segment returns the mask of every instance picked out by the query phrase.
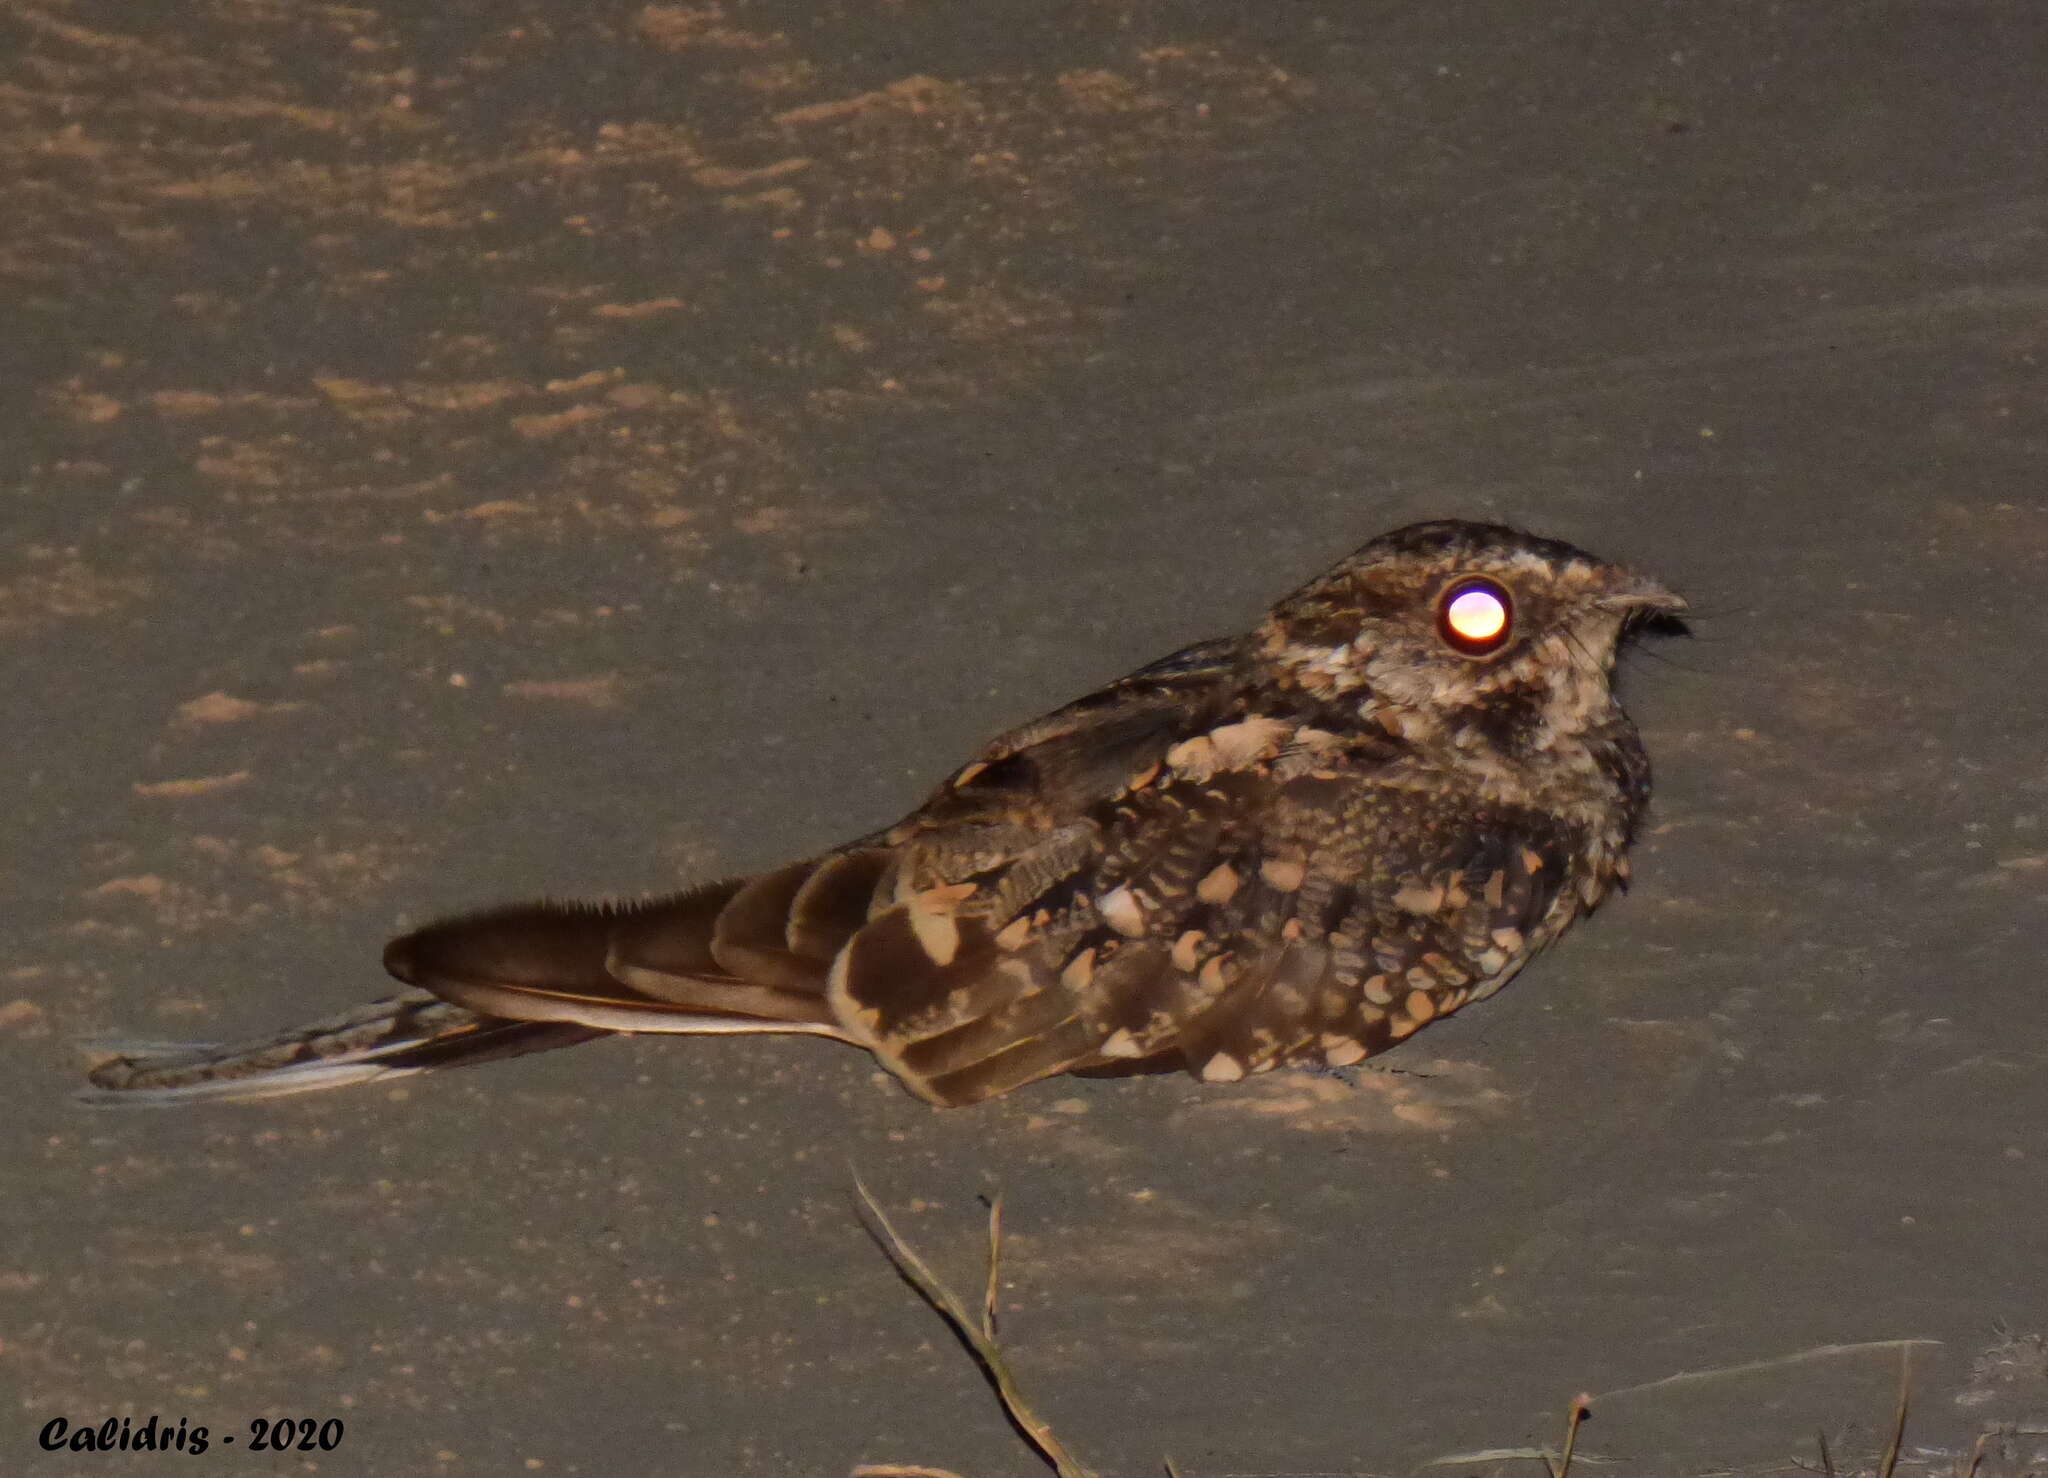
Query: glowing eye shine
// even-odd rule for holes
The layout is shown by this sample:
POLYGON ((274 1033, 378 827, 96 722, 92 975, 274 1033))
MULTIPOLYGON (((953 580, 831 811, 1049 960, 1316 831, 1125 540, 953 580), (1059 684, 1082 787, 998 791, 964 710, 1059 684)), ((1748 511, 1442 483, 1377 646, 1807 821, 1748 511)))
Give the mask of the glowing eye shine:
POLYGON ((1507 590, 1490 580, 1468 579, 1453 586, 1445 593, 1440 606, 1440 630, 1446 642, 1459 652, 1475 656, 1488 654, 1503 645, 1510 634, 1512 623, 1511 606, 1507 590))

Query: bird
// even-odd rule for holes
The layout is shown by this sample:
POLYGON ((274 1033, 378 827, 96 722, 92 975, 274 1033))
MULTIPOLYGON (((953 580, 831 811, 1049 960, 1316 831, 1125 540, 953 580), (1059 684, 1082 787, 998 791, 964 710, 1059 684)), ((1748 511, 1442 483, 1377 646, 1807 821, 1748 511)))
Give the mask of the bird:
POLYGON ((519 1055, 622 1033, 813 1035, 867 1050, 914 1096, 941 1108, 978 1104, 1048 1077, 1184 1070, 1205 1083, 1228 1083, 1281 1067, 1343 1071, 1501 987, 1630 877, 1627 853, 1651 794, 1650 760, 1613 687, 1617 653, 1637 633, 1683 633, 1686 602, 1663 584, 1567 544, 1497 524, 1436 519, 1387 532, 1274 604, 1250 632, 1192 644, 989 742, 897 823, 778 869, 638 901, 524 903, 436 921, 390 942, 382 962, 404 991, 290 1032, 228 1045, 104 1040, 81 1096, 94 1105, 163 1105, 266 1098, 519 1055))

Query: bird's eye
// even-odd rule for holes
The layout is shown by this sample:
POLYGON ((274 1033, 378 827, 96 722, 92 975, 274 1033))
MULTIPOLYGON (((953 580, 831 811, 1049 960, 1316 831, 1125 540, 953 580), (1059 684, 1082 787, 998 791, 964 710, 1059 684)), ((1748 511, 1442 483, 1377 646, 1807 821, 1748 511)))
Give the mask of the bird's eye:
POLYGON ((1472 577, 1457 581, 1443 592, 1438 605, 1438 629, 1443 640, 1456 651, 1467 656, 1485 656, 1499 649, 1510 637, 1513 625, 1512 601, 1506 588, 1491 579, 1472 577))

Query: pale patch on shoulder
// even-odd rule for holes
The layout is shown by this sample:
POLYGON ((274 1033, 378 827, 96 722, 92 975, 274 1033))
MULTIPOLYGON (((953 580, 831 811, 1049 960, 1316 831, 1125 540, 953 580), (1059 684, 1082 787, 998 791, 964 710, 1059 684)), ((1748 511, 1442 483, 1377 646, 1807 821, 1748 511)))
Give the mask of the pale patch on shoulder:
POLYGON ((1178 744, 1166 753, 1166 764, 1180 776, 1200 784, 1221 772, 1246 769, 1277 756, 1286 740, 1295 733, 1294 726, 1282 720, 1253 715, 1178 744))
POLYGON ((942 967, 951 964, 957 953, 960 941, 960 931, 954 917, 960 905, 978 890, 974 883, 960 883, 927 889, 912 896, 906 903, 908 919, 917 942, 934 964, 942 967))
POLYGON ((1214 868, 1199 881, 1196 888, 1196 896, 1204 903, 1215 905, 1226 903, 1234 896, 1241 882, 1240 876, 1230 864, 1223 863, 1214 868))
POLYGON ((1102 1043, 1098 1050, 1099 1055, 1106 1059, 1134 1059, 1144 1056, 1144 1049, 1128 1028, 1120 1028, 1102 1043))
POLYGON ((1344 753, 1344 740, 1334 732, 1310 726, 1303 726, 1293 731, 1275 764, 1275 773, 1284 780, 1310 776, 1321 779, 1335 778, 1344 753))
POLYGON ((1218 1053, 1210 1058, 1201 1068, 1200 1077, 1206 1083, 1230 1083, 1242 1080, 1246 1075, 1246 1067, 1242 1061, 1226 1053, 1218 1053))
POLYGON ((1296 858, 1270 858, 1261 865, 1260 874, 1263 881, 1269 886, 1282 893, 1293 893, 1301 888, 1307 877, 1307 866, 1303 860, 1296 858))
POLYGON ((1131 938, 1143 937, 1148 926, 1143 906, 1129 885, 1123 885, 1102 896, 1097 905, 1098 913, 1117 932, 1131 938))
POLYGON ((1290 641, 1282 625, 1269 621, 1262 645, 1264 655, 1287 670, 1308 691, 1322 698, 1328 698, 1365 686, 1358 644, 1352 641, 1330 646, 1290 641))

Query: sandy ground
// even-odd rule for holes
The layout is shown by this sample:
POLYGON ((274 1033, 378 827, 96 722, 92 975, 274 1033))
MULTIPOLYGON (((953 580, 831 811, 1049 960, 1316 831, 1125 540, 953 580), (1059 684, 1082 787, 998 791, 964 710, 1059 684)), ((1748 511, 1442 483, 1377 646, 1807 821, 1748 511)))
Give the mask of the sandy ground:
MULTIPOLYGON (((209 1424, 214 1450, 154 1465, 374 1475, 838 1475, 859 1459, 945 1464, 975 1478, 1034 1471, 964 1358, 857 1229, 849 1165, 954 1277, 976 1278, 985 1193, 1007 1195, 1006 1331, 1021 1375, 1066 1439, 1110 1472, 1401 1474, 1434 1457, 1555 1440, 1571 1395, 1724 1371, 1599 1402, 1580 1447, 1637 1474, 1686 1474, 1866 1460, 1891 1420, 1895 1351, 1789 1357, 1827 1345, 1918 1338, 1905 1472, 1934 1472, 2000 1422, 1987 1473, 2048 1463, 2048 1009, 2041 992, 2048 858, 2041 594, 2048 585, 2048 199, 2041 190, 2048 18, 2031 2, 1761 5, 796 3, 129 6, 29 1, 0 9, 0 665, 8 702, 0 1078, 0 1471, 43 1475, 142 1472, 151 1459, 39 1451, 43 1424, 127 1415, 209 1424), (1377 531, 1432 514, 1512 519, 1643 566, 1695 597, 1700 640, 1635 658, 1625 680, 1661 774, 1637 888, 1496 1000, 1427 1031, 1350 1088, 1325 1080, 1060 1082, 942 1116, 827 1044, 616 1042, 378 1091, 184 1114, 89 1115, 66 1100, 86 1032, 205 1038, 283 1025, 377 992, 382 938, 431 914, 524 894, 638 892, 778 861, 887 821, 987 734, 1186 641, 1226 630, 1377 531), (342 1419, 339 1450, 245 1458, 252 1417, 342 1419)), ((1540 1471, 1476 1457, 1443 1472, 1540 1471)))

